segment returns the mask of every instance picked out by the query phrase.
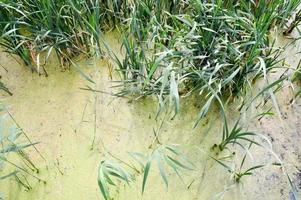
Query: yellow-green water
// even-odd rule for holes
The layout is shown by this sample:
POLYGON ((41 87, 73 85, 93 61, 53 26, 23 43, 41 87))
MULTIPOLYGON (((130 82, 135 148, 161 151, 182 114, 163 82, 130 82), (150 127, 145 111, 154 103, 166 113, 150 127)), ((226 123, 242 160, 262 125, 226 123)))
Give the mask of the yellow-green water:
MULTIPOLYGON (((1 64, 7 68, 8 72, 1 70, 3 80, 14 94, 11 98, 3 94, 2 99, 21 126, 28 134, 32 140, 41 142, 36 146, 45 158, 46 162, 32 149, 27 151, 34 162, 41 170, 38 176, 46 181, 46 185, 29 177, 33 189, 27 192, 11 178, 0 182, 1 191, 4 191, 5 199, 12 200, 93 200, 102 199, 97 183, 97 171, 99 162, 105 158, 103 144, 109 152, 129 163, 133 162, 126 152, 150 152, 149 146, 154 141, 153 128, 158 128, 163 115, 156 123, 155 116, 157 109, 157 104, 154 99, 148 98, 133 102, 126 98, 116 98, 104 93, 95 94, 80 89, 89 83, 78 73, 73 70, 61 72, 55 59, 46 68, 51 76, 47 77, 39 76, 22 67, 5 53, 0 54, 1 64), (95 132, 95 138, 94 145, 92 145, 95 132)), ((225 169, 208 157, 211 146, 219 141, 221 136, 221 122, 214 108, 198 128, 193 129, 194 120, 199 110, 197 98, 191 97, 182 99, 181 112, 174 120, 167 120, 162 127, 160 141, 165 144, 182 144, 185 152, 189 158, 196 166, 196 170, 183 172, 184 184, 180 181, 173 172, 168 173, 169 187, 167 191, 155 167, 151 170, 145 193, 141 195, 142 176, 138 176, 136 181, 129 186, 120 185, 120 190, 114 194, 114 199, 127 200, 136 200, 140 199, 151 200, 202 200, 206 199, 247 200, 280 200, 289 199, 290 186, 286 177, 278 167, 268 166, 255 172, 254 176, 245 178, 240 184, 235 184, 225 169)), ((293 105, 289 102, 293 96, 292 91, 288 85, 284 90, 277 94, 278 103, 284 116, 282 121, 276 116, 265 118, 260 121, 252 120, 248 128, 268 136, 273 142, 274 151, 283 160, 287 171, 297 184, 297 167, 301 168, 301 137, 300 132, 301 100, 296 100, 293 105)), ((108 92, 112 92, 111 71, 106 60, 91 59, 87 61, 79 61, 81 68, 95 80, 97 89, 108 92)), ((253 164, 272 162, 276 160, 264 149, 255 146, 251 151, 254 158, 253 164)), ((119 52, 118 38, 114 35, 107 37, 114 51, 119 52)), ((291 52, 296 52, 299 47, 294 47, 286 54, 291 64, 296 64, 296 58, 291 52)), ((114 72, 113 79, 119 79, 114 72)), ((245 122, 251 117, 247 115, 245 122)), ((237 112, 232 112, 234 118, 237 112)), ((235 110, 236 106, 229 108, 235 110)))

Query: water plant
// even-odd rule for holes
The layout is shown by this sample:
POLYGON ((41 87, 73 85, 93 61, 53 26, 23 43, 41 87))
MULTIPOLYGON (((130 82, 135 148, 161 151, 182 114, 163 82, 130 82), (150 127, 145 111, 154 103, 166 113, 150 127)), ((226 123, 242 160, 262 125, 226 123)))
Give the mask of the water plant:
MULTIPOLYGON (((141 16, 135 16, 135 24, 130 17, 132 23, 123 41, 123 46, 125 50, 125 57, 121 60, 113 55, 112 57, 116 62, 124 79, 121 83, 122 88, 118 95, 126 95, 143 96, 154 95, 158 96, 159 110, 169 101, 175 109, 175 114, 179 112, 180 96, 186 96, 192 93, 199 93, 203 102, 203 106, 197 121, 206 115, 211 105, 219 98, 230 97, 245 94, 249 87, 260 77, 265 77, 268 72, 275 68, 280 61, 278 58, 282 50, 274 47, 274 42, 269 39, 269 30, 276 25, 284 24, 287 20, 283 15, 289 16, 300 2, 281 1, 281 0, 267 2, 261 0, 256 2, 250 1, 211 1, 205 2, 194 0, 192 1, 180 1, 178 8, 172 11, 163 7, 164 12, 149 18, 149 23, 143 25, 139 20, 141 16)), ((156 9, 148 3, 148 7, 156 14, 156 9)), ((137 7, 137 13, 142 12, 145 7, 141 8, 137 7)))
MULTIPOLYGON (((160 175, 167 189, 168 187, 168 177, 166 171, 168 166, 181 180, 183 180, 180 173, 181 170, 193 170, 194 166, 179 149, 177 145, 159 145, 148 155, 141 153, 130 152, 129 154, 134 160, 141 168, 140 170, 133 166, 126 163, 126 168, 122 167, 118 162, 115 162, 108 159, 101 161, 98 172, 98 184, 103 197, 107 200, 113 198, 110 194, 110 186, 116 187, 117 185, 115 181, 122 183, 129 184, 134 181, 136 176, 143 175, 142 188, 142 194, 144 193, 146 185, 149 175, 151 167, 153 162, 156 162, 158 169, 160 175)), ((123 160, 122 162, 124 165, 125 163, 123 160)))
POLYGON ((8 94, 11 95, 13 95, 11 91, 10 92, 9 87, 8 89, 4 83, 0 81, 0 90, 2 90, 8 94))
MULTIPOLYGON (((301 59, 298 64, 298 65, 294 71, 293 76, 292 74, 291 82, 299 84, 298 83, 300 82, 301 78, 301 59)), ((299 88, 295 94, 295 96, 300 96, 301 92, 301 88, 300 90, 299 88)))
MULTIPOLYGON (((136 1, 120 0, 45 0, 41 1, 29 0, 2 0, 0 4, 0 45, 8 52, 17 56, 33 71, 47 75, 46 63, 52 51, 56 54, 64 70, 71 65, 96 87, 87 89, 97 92, 97 83, 82 72, 73 60, 80 55, 88 57, 104 55, 106 50, 118 67, 122 80, 116 82, 121 89, 115 96, 133 96, 137 99, 144 96, 155 95, 159 101, 159 114, 169 102, 174 111, 173 117, 180 112, 180 99, 194 93, 199 95, 198 101, 202 103, 196 124, 209 112, 212 105, 217 102, 223 113, 225 111, 225 104, 238 96, 244 96, 256 81, 263 77, 267 85, 256 95, 251 97, 251 102, 267 91, 270 99, 274 100, 272 89, 277 86, 276 90, 280 88, 280 84, 285 78, 281 78, 271 83, 268 79, 268 73, 279 66, 281 49, 275 47, 275 41, 271 40, 270 31, 275 27, 286 28, 285 34, 289 34, 300 22, 300 10, 291 24, 287 26, 288 19, 300 4, 301 0, 276 0, 272 1, 260 0, 253 1, 245 0, 162 0, 140 0, 136 1), (122 30, 122 46, 124 57, 119 58, 103 40, 102 33, 116 28, 122 30)), ((175 146, 161 145, 156 132, 155 142, 149 146, 160 145, 149 154, 133 153, 129 154, 141 165, 142 169, 134 172, 143 175, 142 194, 145 190, 151 168, 155 162, 164 183, 168 187, 168 177, 166 170, 170 169, 180 177, 179 171, 183 169, 191 170, 193 166, 175 146)), ((21 184, 30 189, 26 179, 21 180, 18 170, 30 174, 28 170, 13 163, 3 155, 17 152, 32 172, 39 171, 22 150, 30 147, 35 148, 36 143, 32 143, 22 129, 15 123, 19 132, 12 139, 6 137, 5 148, 0 151, 0 160, 15 166, 17 170, 4 176, 0 179, 14 176, 21 184), (14 140, 23 134, 28 140, 26 144, 16 144, 14 140)), ((105 159, 100 162, 98 173, 98 184, 104 199, 111 199, 110 186, 117 186, 119 182, 129 183, 134 180, 134 173, 130 173, 118 163, 105 159)), ((237 121, 231 130, 224 114, 222 141, 214 146, 223 152, 231 143, 245 148, 243 143, 259 144, 251 137, 259 135, 252 132, 244 131, 237 121)), ((243 169, 246 158, 245 154, 238 169, 232 168, 217 159, 213 158, 232 173, 235 181, 239 182, 242 177, 251 175, 254 170, 264 166, 260 165, 243 169)), ((96 124, 97 117, 96 112, 97 96, 95 93, 94 124, 94 135, 91 147, 95 146, 96 124)), ((10 93, 3 84, 0 88, 10 93)))
POLYGON ((232 175, 235 182, 238 183, 240 182, 243 177, 250 176, 252 175, 254 170, 264 167, 266 165, 259 165, 253 166, 249 168, 245 169, 243 169, 247 155, 246 153, 241 161, 240 165, 238 169, 236 169, 226 164, 220 160, 213 157, 210 157, 226 169, 232 175))
POLYGON ((222 140, 220 144, 218 145, 215 144, 213 147, 218 147, 219 150, 222 151, 229 145, 232 144, 238 144, 238 145, 243 147, 243 146, 240 141, 245 141, 250 142, 254 144, 261 145, 255 141, 256 140, 249 138, 252 136, 256 136, 256 134, 252 132, 244 131, 242 130, 243 128, 239 126, 239 120, 237 120, 235 124, 231 130, 229 130, 228 124, 226 119, 224 120, 223 129, 222 140))
MULTIPOLYGON (((25 150, 28 148, 34 148, 32 147, 38 143, 36 141, 35 143, 29 142, 18 142, 23 134, 16 124, 11 122, 9 115, 4 113, 2 109, 0 120, 1 129, 0 130, 0 142, 1 146, 0 151, 0 170, 1 172, 0 177, 0 181, 13 177, 16 181, 18 183, 26 189, 29 190, 32 188, 30 183, 28 180, 28 176, 40 181, 45 182, 36 175, 39 171, 38 169, 28 156, 25 150), (14 161, 10 160, 12 154, 17 155, 20 159, 24 165, 19 164, 14 161), (2 174, 4 173, 3 168, 4 170, 7 166, 10 171, 5 170, 6 174, 2 174)), ((4 199, 3 195, 0 192, 0 199, 4 199)))
POLYGON ((168 187, 168 180, 164 167, 164 163, 174 171, 181 180, 183 180, 182 179, 178 171, 182 169, 191 170, 194 168, 192 163, 188 161, 184 155, 180 152, 176 146, 164 145, 162 145, 157 148, 148 156, 147 157, 147 161, 144 167, 142 189, 142 193, 144 192, 147 180, 150 170, 152 162, 152 161, 156 161, 159 172, 165 184, 166 188, 168 187))
POLYGON ((295 14, 292 20, 292 22, 290 22, 290 24, 283 33, 284 35, 288 35, 292 33, 294 29, 297 29, 299 33, 301 31, 298 28, 299 23, 300 25, 301 19, 301 10, 299 9, 300 10, 296 13, 295 14))
POLYGON ((58 1, 52 0, 42 1, 23 1, 12 0, 1 2, 0 7, 1 11, 0 22, 2 30, 0 43, 9 52, 18 55, 31 70, 47 73, 44 65, 51 52, 55 51, 64 69, 69 66, 72 58, 80 54, 89 56, 95 52, 102 54, 100 42, 102 32, 120 26, 125 32, 123 44, 125 50, 125 59, 119 60, 114 54, 113 57, 123 75, 125 88, 121 91, 119 95, 137 94, 141 96, 145 96, 154 94, 158 96, 160 108, 167 102, 166 96, 170 95, 170 100, 175 107, 175 114, 179 111, 179 97, 196 91, 205 94, 207 106, 214 102, 213 92, 221 96, 243 93, 245 86, 254 81, 264 73, 272 69, 277 62, 277 52, 268 38, 269 30, 275 24, 284 25, 287 19, 300 3, 298 0, 291 1, 281 0, 267 2, 263 0, 257 1, 209 1, 204 2, 195 0, 191 1, 178 0, 174 1, 112 1, 85 0, 77 1, 70 0, 58 1))
POLYGON ((1 16, 0 14, 1 33, 0 44, 7 51, 18 56, 24 61, 25 65, 29 66, 32 70, 47 74, 46 70, 42 68, 53 50, 55 52, 63 68, 67 68, 70 64, 71 59, 80 54, 90 56, 96 51, 100 52, 100 15, 101 17, 99 1, 95 0, 83 1, 73 1, 69 0, 59 1, 54 0, 38 1, 24 1, 13 0, 1 2, 0 4, 1 16))
POLYGON ((113 177, 128 184, 129 184, 132 179, 131 174, 130 174, 118 164, 118 163, 107 160, 102 160, 99 166, 98 173, 98 184, 101 192, 103 196, 106 200, 110 199, 111 196, 109 190, 109 186, 116 186, 116 185, 112 179, 112 177, 113 177))

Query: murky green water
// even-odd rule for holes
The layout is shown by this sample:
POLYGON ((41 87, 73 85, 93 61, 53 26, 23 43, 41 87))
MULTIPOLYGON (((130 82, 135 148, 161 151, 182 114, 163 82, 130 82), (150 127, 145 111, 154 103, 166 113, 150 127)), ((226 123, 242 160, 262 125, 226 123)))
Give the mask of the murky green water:
MULTIPOLYGON (((104 158, 104 147, 118 157, 130 163, 133 162, 126 152, 150 152, 149 146, 154 140, 153 129, 158 127, 164 115, 156 122, 155 117, 157 106, 156 102, 151 98, 132 103, 127 98, 116 98, 104 93, 95 94, 79 89, 90 83, 73 70, 60 72, 58 64, 55 60, 46 67, 50 75, 48 78, 33 74, 5 54, 0 54, 1 63, 8 69, 7 73, 2 71, 4 81, 14 94, 11 98, 3 95, 3 102, 8 105, 16 119, 33 140, 41 142, 37 147, 46 159, 46 162, 33 150, 29 151, 30 157, 41 170, 39 177, 47 181, 46 185, 29 178, 32 190, 26 191, 12 179, 0 182, 0 189, 5 192, 5 198, 11 200, 23 200, 27 199, 42 200, 91 200, 102 199, 97 183, 97 171, 99 162, 104 158)), ((208 199, 247 200, 280 200, 289 199, 290 186, 286 177, 278 167, 268 166, 255 172, 254 176, 243 179, 242 184, 235 184, 225 169, 208 157, 211 147, 221 139, 221 123, 214 109, 198 128, 193 129, 194 120, 198 112, 198 102, 195 97, 182 98, 181 113, 173 120, 167 120, 162 127, 160 141, 164 144, 182 144, 185 152, 197 167, 194 171, 183 172, 184 183, 172 172, 168 173, 169 185, 168 191, 164 186, 163 182, 155 168, 150 172, 150 176, 145 193, 142 198, 141 191, 142 176, 138 176, 137 181, 129 186, 120 185, 120 191, 115 194, 115 199, 128 200, 144 199, 149 200, 201 200, 208 199)), ((289 103, 294 94, 288 85, 283 91, 277 94, 278 102, 284 117, 282 121, 276 116, 269 118, 264 118, 260 121, 250 119, 251 114, 246 115, 245 121, 250 121, 249 128, 269 137, 273 144, 275 153, 284 161, 287 171, 298 185, 297 170, 301 168, 301 135, 300 131, 301 101, 297 100, 293 105, 289 103)), ((108 65, 108 61, 92 59, 88 61, 79 61, 81 68, 95 80, 97 89, 111 93, 112 87, 111 77, 118 79, 117 75, 112 73, 108 65)), ((268 163, 276 160, 263 148, 255 147, 250 150, 255 159, 247 164, 268 163)), ((300 47, 296 46, 286 54, 291 64, 295 64, 299 60, 291 53, 300 47)), ((114 35, 108 37, 113 50, 119 51, 118 41, 114 35)), ((237 102, 230 108, 234 121, 236 114, 237 102)), ((256 113, 254 109, 252 114, 256 113)))

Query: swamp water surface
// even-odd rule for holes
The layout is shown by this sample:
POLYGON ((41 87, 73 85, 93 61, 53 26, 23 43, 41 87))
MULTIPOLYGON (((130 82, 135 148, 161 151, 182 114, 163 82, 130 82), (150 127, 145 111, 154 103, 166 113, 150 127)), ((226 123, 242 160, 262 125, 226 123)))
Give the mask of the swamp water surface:
MULTIPOLYGON (((128 163, 134 162, 126 152, 151 152, 151 148, 155 145, 153 129, 158 130, 166 114, 161 114, 156 122, 157 103, 154 99, 148 98, 133 102, 126 98, 117 98, 105 93, 95 93, 80 89, 89 84, 82 76, 73 69, 61 72, 59 68, 59 64, 55 59, 46 66, 50 77, 39 76, 32 73, 5 53, 0 53, 1 64, 7 68, 7 73, 2 68, 3 79, 12 92, 14 96, 7 96, 3 94, 2 101, 8 108, 20 125, 33 141, 40 142, 37 147, 46 160, 41 158, 33 149, 27 150, 31 159, 40 170, 39 177, 47 182, 45 184, 28 177, 32 189, 28 191, 16 183, 13 178, 0 182, 0 186, 5 198, 9 200, 23 200, 27 199, 40 200, 95 200, 102 199, 97 183, 97 174, 99 163, 104 157, 111 157, 106 151, 128 163)), ((243 178, 241 184, 234 183, 226 169, 209 157, 211 147, 221 139, 222 123, 218 116, 218 111, 213 108, 209 115, 197 128, 193 129, 196 117, 199 111, 198 103, 194 97, 182 98, 180 114, 173 119, 168 115, 160 130, 160 142, 164 144, 180 144, 188 158, 197 167, 192 171, 182 171, 183 182, 173 172, 168 174, 169 186, 167 190, 154 164, 143 197, 141 192, 142 175, 137 175, 136 181, 128 185, 120 185, 118 190, 114 192, 115 199, 128 200, 136 200, 140 199, 149 200, 203 200, 212 199, 241 200, 283 200, 292 198, 290 184, 282 169, 276 166, 269 165, 255 171, 253 176, 243 178)), ((246 115, 244 121, 248 123, 249 130, 254 130, 268 137, 272 143, 274 151, 284 163, 285 171, 290 175, 297 186, 301 185, 301 146, 301 99, 291 102, 293 95, 292 88, 288 85, 276 95, 283 118, 281 121, 277 115, 262 118, 259 122, 256 118, 251 121, 250 116, 256 114, 254 110, 246 115)), ((96 89, 110 93, 113 92, 112 73, 106 60, 97 60, 93 58, 87 61, 80 61, 79 65, 84 72, 92 77, 96 84, 96 89)), ((254 160, 247 163, 272 163, 277 161, 266 149, 253 146, 250 151, 254 160)), ((291 52, 297 52, 299 48, 297 44, 285 53, 288 62, 295 67, 299 59, 291 52)), ((108 39, 116 52, 119 51, 117 37, 111 35, 108 39)), ((229 110, 238 110, 235 101, 229 110)), ((118 75, 113 72, 113 80, 118 79, 118 75)), ((233 122, 237 114, 233 111, 233 122)), ((284 42, 282 37, 279 42, 284 42)))

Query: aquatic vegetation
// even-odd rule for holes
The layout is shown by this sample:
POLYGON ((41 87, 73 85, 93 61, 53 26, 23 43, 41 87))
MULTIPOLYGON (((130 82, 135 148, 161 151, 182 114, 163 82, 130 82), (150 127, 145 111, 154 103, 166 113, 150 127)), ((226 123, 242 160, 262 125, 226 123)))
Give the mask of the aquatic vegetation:
POLYGON ((177 146, 170 146, 162 145, 154 150, 147 158, 147 162, 144 168, 142 188, 142 193, 144 192, 147 180, 150 170, 152 162, 152 161, 156 161, 160 174, 167 188, 168 186, 168 180, 164 167, 164 163, 168 166, 177 174, 180 179, 182 179, 179 173, 179 170, 184 170, 182 169, 191 170, 193 169, 193 164, 187 160, 185 156, 175 147, 177 146))
POLYGON ((110 192, 110 186, 117 186, 112 178, 124 183, 129 184, 135 180, 135 176, 143 174, 142 189, 142 194, 144 193, 147 181, 150 171, 153 162, 156 162, 160 175, 167 189, 168 187, 168 176, 166 170, 167 165, 182 181, 182 178, 180 172, 182 170, 193 170, 194 166, 185 156, 179 149, 176 145, 160 145, 152 151, 151 155, 147 155, 140 153, 129 152, 129 155, 133 158, 135 162, 141 166, 141 170, 138 170, 137 168, 127 164, 127 168, 131 169, 127 170, 118 163, 106 159, 100 162, 98 173, 98 183, 99 187, 104 199, 111 199, 110 192), (133 173, 130 173, 129 170, 134 171, 133 173))
POLYGON ((299 9, 300 10, 296 13, 295 14, 292 21, 289 26, 288 25, 286 29, 283 33, 284 35, 288 35, 291 34, 294 29, 297 29, 299 33, 300 31, 298 27, 299 23, 300 25, 301 19, 301 10, 299 9))
MULTIPOLYGON (((239 95, 243 95, 257 79, 262 77, 266 78, 267 73, 276 67, 280 61, 279 56, 282 50, 274 47, 274 41, 270 41, 269 36, 270 29, 277 25, 281 26, 288 20, 282 16, 288 16, 301 3, 297 1, 260 1, 256 3, 252 1, 211 1, 205 2, 193 0, 194 1, 180 1, 179 7, 171 12, 168 8, 158 16, 154 15, 141 21, 147 20, 150 22, 145 25, 137 20, 131 26, 123 41, 123 45, 125 52, 125 57, 120 59, 113 55, 112 57, 116 62, 124 79, 119 86, 124 86, 117 95, 129 95, 140 96, 157 95, 161 110, 168 101, 175 109, 175 114, 179 112, 180 96, 186 96, 195 93, 201 94, 204 103, 197 121, 206 115, 210 107, 218 98, 231 97, 239 95)), ((142 8, 137 7, 137 12, 143 12, 142 8)))
POLYGON ((46 71, 43 67, 49 56, 52 51, 56 53, 63 68, 68 67, 72 58, 81 54, 88 56, 100 51, 100 30, 99 23, 101 14, 100 11, 99 1, 70 1, 66 0, 62 1, 49 0, 45 1, 24 1, 12 0, 1 2, 0 6, 1 13, 0 17, 1 31, 0 45, 4 47, 6 51, 19 56, 24 62, 28 66, 33 70, 47 75, 46 71))
POLYGON ((301 196, 298 186, 296 186, 296 183, 295 185, 291 178, 287 173, 286 175, 288 179, 289 183, 289 184, 291 188, 291 190, 289 194, 289 196, 291 200, 295 200, 300 199, 300 194, 301 196))
MULTIPOLYGON (((10 114, 4 113, 1 109, 0 126, 1 124, 0 135, 0 142, 1 146, 0 151, 0 181, 11 177, 15 178, 16 182, 28 190, 32 188, 29 181, 27 176, 33 177, 39 181, 45 182, 35 175, 35 174, 39 172, 38 168, 35 165, 28 156, 25 151, 28 148, 33 148, 38 142, 32 143, 30 140, 26 143, 22 142, 18 142, 23 134, 22 130, 20 130, 16 124, 11 122, 10 114), (16 154, 23 162, 24 166, 17 164, 9 159, 11 154, 16 154), (4 173, 3 169, 8 165, 9 165, 10 172, 4 171, 8 174, 2 174, 4 173)), ((0 199, 4 199, 4 197, 0 194, 0 199)))
MULTIPOLYGON (((154 95, 158 97, 160 113, 168 102, 174 109, 175 116, 180 111, 180 98, 194 93, 198 93, 203 104, 195 125, 209 112, 212 103, 217 102, 224 114, 225 112, 225 103, 238 96, 244 97, 247 92, 252 89, 252 84, 260 78, 264 79, 266 84, 260 92, 251 97, 249 103, 245 98, 241 104, 248 109, 251 103, 261 95, 268 93, 268 98, 271 98, 277 110, 278 106, 273 93, 278 91, 282 82, 288 77, 283 77, 273 82, 268 81, 268 73, 279 67, 279 63, 282 61, 279 57, 283 49, 275 47, 269 36, 270 30, 277 26, 285 29, 288 19, 300 3, 300 1, 210 1, 179 1, 177 8, 171 9, 171 5, 165 4, 161 7, 150 1, 146 5, 139 1, 128 20, 130 23, 129 27, 123 27, 126 31, 122 43, 125 55, 121 59, 108 48, 111 58, 116 62, 123 80, 117 82, 117 87, 121 87, 121 91, 113 95, 120 96, 132 96, 136 99, 145 96, 154 95), (157 12, 159 7, 165 11, 157 12)), ((227 149, 230 144, 237 144, 245 150, 244 142, 262 146, 253 138, 260 135, 245 130, 239 126, 239 119, 231 130, 225 118, 223 129, 222 140, 220 144, 214 146, 220 151, 227 149)), ((243 177, 252 175, 253 171, 264 166, 259 165, 243 169, 246 157, 245 155, 238 170, 231 168, 219 161, 218 162, 227 168, 233 175, 235 181, 239 182, 243 177)), ((143 192, 151 164, 149 160, 144 167, 143 192)), ((158 168, 167 187, 168 183, 163 171, 158 168)))
POLYGON ((7 94, 12 95, 13 95, 10 91, 5 85, 5 84, 0 81, 0 90, 2 90, 6 92, 7 94))
MULTIPOLYGON (((282 77, 271 83, 267 75, 279 66, 281 53, 285 47, 276 48, 270 36, 271 30, 276 27, 284 28, 284 34, 288 34, 300 24, 300 11, 296 12, 293 22, 288 26, 287 21, 300 5, 301 0, 276 0, 272 1, 260 0, 255 1, 243 0, 162 0, 140 0, 136 1, 118 0, 45 0, 41 1, 29 0, 2 0, 0 4, 0 46, 6 51, 20 58, 31 70, 47 76, 46 62, 52 53, 56 54, 63 69, 67 69, 71 64, 92 86, 87 86, 89 90, 95 92, 94 117, 94 132, 91 150, 95 145, 97 122, 97 83, 81 70, 74 59, 80 56, 91 57, 100 57, 108 54, 115 63, 122 79, 116 82, 120 90, 114 96, 131 96, 136 99, 147 96, 157 96, 159 108, 158 114, 163 111, 168 103, 173 110, 172 120, 180 111, 181 98, 197 93, 201 104, 195 126, 206 116, 213 104, 217 103, 224 118, 221 143, 212 146, 222 152, 232 144, 237 145, 246 150, 245 144, 262 145, 253 138, 260 135, 246 130, 239 123, 238 119, 231 129, 226 118, 226 104, 238 96, 242 98, 242 106, 247 111, 251 103, 264 94, 268 93, 264 100, 271 98, 277 110, 278 106, 273 94, 281 88, 281 83, 288 77, 282 77), (119 29, 122 37, 122 58, 113 52, 103 39, 102 32, 107 32, 113 29, 119 29), (254 96, 246 97, 255 82, 263 77, 266 86, 254 96)), ((175 146, 161 144, 155 131, 155 143, 149 146, 152 151, 147 155, 139 153, 130 153, 131 157, 141 166, 141 170, 105 159, 100 162, 98 173, 98 185, 104 199, 112 199, 110 187, 116 187, 120 183, 130 184, 137 175, 142 175, 142 193, 145 191, 150 172, 156 162, 159 174, 167 188, 169 184, 167 170, 173 171, 181 178, 179 170, 192 170, 194 166, 175 146), (153 145, 159 146, 152 150, 153 145)), ((25 133, 9 114, 16 126, 14 135, 1 138, 2 147, 0 161, 14 166, 17 170, 0 177, 0 180, 14 176, 18 182, 28 189, 32 188, 21 172, 39 178, 34 175, 38 170, 23 150, 30 147, 37 149, 25 133), (26 164, 26 168, 16 165, 6 158, 7 153, 18 153, 26 164), (26 137, 28 143, 20 144, 15 141, 22 135, 26 137)), ((264 166, 259 165, 244 169, 246 157, 245 154, 238 169, 230 167, 218 159, 212 158, 223 166, 232 174, 235 181, 239 182, 243 177, 252 175, 253 171, 264 166)), ((0 81, 0 88, 10 94, 9 90, 0 81)), ((299 66, 295 74, 296 80, 300 75, 299 66)), ((269 115, 270 111, 260 114, 260 116, 269 115)))
POLYGON ((242 160, 241 161, 240 165, 238 169, 236 169, 226 164, 220 160, 213 157, 210 157, 226 169, 232 175, 235 182, 239 183, 243 177, 247 176, 251 176, 252 175, 254 170, 264 167, 266 165, 258 165, 251 167, 247 169, 243 169, 247 155, 245 154, 242 160))
POLYGON ((110 199, 109 186, 109 185, 113 186, 117 186, 116 185, 112 179, 112 177, 113 177, 122 181, 124 181, 128 184, 130 183, 131 179, 132 179, 130 174, 119 165, 118 163, 107 160, 105 160, 100 163, 98 173, 98 184, 104 198, 105 200, 110 199))
MULTIPOLYGON (((209 107, 216 100, 216 96, 230 96, 244 93, 247 87, 259 77, 263 76, 275 67, 280 50, 273 47, 273 42, 269 41, 268 35, 271 28, 276 25, 284 26, 290 15, 301 2, 297 0, 292 1, 280 0, 269 2, 262 0, 256 2, 250 1, 190 1, 179 0, 175 1, 108 1, 88 0, 74 1, 70 0, 58 1, 52 0, 42 1, 25 1, 12 0, 1 2, 0 7, 1 11, 0 22, 2 29, 0 43, 8 52, 18 55, 32 70, 47 74, 44 66, 51 52, 55 51, 61 64, 65 68, 72 64, 71 59, 81 54, 90 56, 97 52, 100 56, 103 52, 101 48, 101 32, 118 27, 125 31, 123 43, 125 51, 125 57, 121 60, 110 51, 108 52, 116 62, 124 78, 122 82, 123 88, 119 96, 135 94, 140 96, 157 95, 161 109, 169 99, 175 108, 175 114, 179 111, 180 96, 188 95, 194 92, 202 93, 205 97, 204 104, 209 107)), ((207 113, 201 112, 200 118, 207 113)), ((209 111, 204 106, 202 111, 209 111)))
MULTIPOLYGON (((292 76, 291 81, 293 83, 298 83, 296 84, 300 83, 301 77, 301 60, 300 60, 298 65, 294 71, 294 72, 292 76)), ((301 89, 298 89, 296 93, 295 92, 295 96, 300 96, 301 92, 301 89)))
POLYGON ((250 136, 256 136, 256 134, 252 132, 244 131, 243 132, 242 127, 239 126, 239 120, 237 120, 237 121, 231 130, 229 130, 229 128, 226 120, 225 119, 223 130, 223 134, 221 143, 219 145, 215 145, 214 147, 218 147, 219 150, 222 151, 230 144, 237 144, 243 147, 243 145, 239 142, 241 141, 245 141, 253 143, 259 145, 256 141, 250 138, 250 136))

